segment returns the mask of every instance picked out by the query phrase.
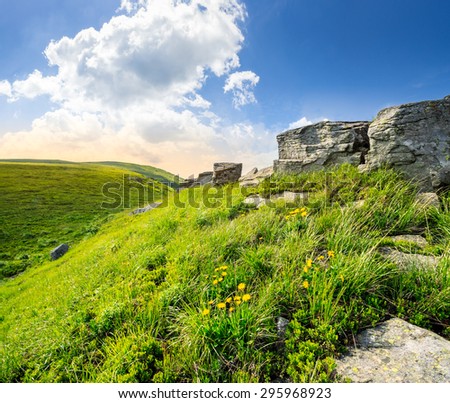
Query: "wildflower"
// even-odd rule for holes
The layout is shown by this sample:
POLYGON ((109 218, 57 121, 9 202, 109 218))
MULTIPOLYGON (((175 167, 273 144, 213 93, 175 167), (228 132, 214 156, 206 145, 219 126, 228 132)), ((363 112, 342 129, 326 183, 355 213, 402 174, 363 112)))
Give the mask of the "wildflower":
POLYGON ((243 291, 244 290, 246 286, 245 283, 240 283, 238 286, 238 290, 241 291, 243 291))
POLYGON ((250 294, 246 294, 242 297, 242 301, 245 302, 249 301, 251 298, 250 294))
POLYGON ((304 273, 307 273, 309 269, 308 266, 305 266, 303 269, 304 273))
POLYGON ((210 312, 210 310, 209 309, 205 309, 202 311, 202 315, 205 316, 209 314, 210 312))
POLYGON ((225 271, 221 273, 222 277, 225 277, 227 275, 227 271, 226 273, 225 271))
POLYGON ((306 290, 309 286, 309 283, 306 279, 305 281, 303 281, 302 285, 306 290))
POLYGON ((307 259, 306 264, 306 265, 308 268, 312 267, 313 260, 311 259, 307 259))
POLYGON ((259 237, 259 240, 263 240, 263 237, 259 237))
POLYGON ((344 281, 344 277, 341 273, 339 277, 340 278, 343 283, 344 281))
POLYGON ((306 211, 304 211, 301 213, 301 217, 306 217, 308 215, 306 211))
POLYGON ((216 272, 220 271, 220 268, 216 268, 215 271, 216 272))
POLYGON ((217 280, 220 282, 222 282, 224 278, 222 277, 221 277, 217 280))
POLYGON ((230 297, 226 299, 227 304, 228 303, 231 303, 232 302, 232 298, 230 297))
POLYGON ((208 305, 213 305, 214 303, 213 299, 212 301, 211 299, 208 303, 208 305))
POLYGON ((328 256, 328 257, 332 258, 335 257, 335 252, 331 250, 327 252, 328 256))
POLYGON ((234 311, 234 308, 232 307, 230 307, 229 310, 230 313, 234 311))
POLYGON ((238 306, 242 303, 242 302, 243 301, 239 300, 234 303, 238 306))
POLYGON ((218 280, 214 280, 213 283, 213 285, 217 285, 219 281, 218 280))
POLYGON ((224 265, 219 268, 222 270, 227 270, 228 268, 228 266, 226 265, 224 265))
POLYGON ((321 261, 325 259, 326 258, 322 255, 321 255, 316 259, 319 261, 321 261))
POLYGON ((235 302, 240 301, 241 301, 241 297, 239 296, 235 296, 234 299, 235 302))
POLYGON ((217 306, 218 309, 224 309, 226 308, 226 304, 224 303, 218 303, 217 306))

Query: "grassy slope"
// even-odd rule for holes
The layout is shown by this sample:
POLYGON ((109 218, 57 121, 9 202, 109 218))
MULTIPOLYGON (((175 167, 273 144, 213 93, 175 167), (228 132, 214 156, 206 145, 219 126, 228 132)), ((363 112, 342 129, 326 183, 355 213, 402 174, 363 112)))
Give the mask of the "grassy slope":
MULTIPOLYGON (((77 163, 12 163, 0 162, 0 275, 13 275, 27 267, 48 257, 48 252, 62 242, 72 244, 85 236, 94 234, 102 223, 110 214, 121 210, 121 208, 103 209, 102 202, 109 200, 102 193, 102 186, 109 182, 122 183, 124 174, 136 177, 141 175, 123 168, 77 163)), ((133 191, 131 195, 130 208, 138 205, 138 193, 133 191)), ((160 196, 160 185, 156 183, 157 189, 155 197, 160 196)))
MULTIPOLYGON (((352 168, 344 167, 335 173, 279 178, 275 188, 311 189, 314 193, 302 210, 295 214, 297 206, 278 205, 258 210, 247 209, 241 202, 243 197, 236 188, 214 208, 170 205, 140 216, 121 215, 107 224, 93 237, 81 243, 60 260, 34 268, 0 286, 1 381, 85 381, 108 382, 188 381, 249 382, 288 379, 294 381, 333 381, 333 359, 359 330, 391 316, 399 316, 419 325, 430 328, 449 338, 450 296, 450 233, 449 197, 444 197, 443 211, 424 210, 414 205, 414 190, 389 171, 363 175, 352 168), (436 270, 400 270, 377 253, 376 247, 387 242, 385 237, 394 233, 406 233, 421 226, 432 245, 422 253, 441 254, 443 258, 436 270), (291 321, 283 344, 278 338, 276 321, 281 316, 291 321), (362 198, 366 199, 365 207, 357 208, 351 202, 362 198)), ((203 189, 179 192, 182 199, 201 200, 203 189)), ((399 248, 412 250, 412 245, 401 244, 399 248)), ((270 191, 267 182, 259 191, 270 191)))

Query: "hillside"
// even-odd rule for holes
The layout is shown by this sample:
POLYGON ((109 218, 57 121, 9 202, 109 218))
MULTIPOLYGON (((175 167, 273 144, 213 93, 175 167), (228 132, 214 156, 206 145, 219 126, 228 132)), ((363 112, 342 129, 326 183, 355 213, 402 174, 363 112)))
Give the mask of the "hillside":
POLYGON ((266 195, 286 190, 309 191, 309 197, 291 205, 281 201, 257 209, 243 203, 245 196, 239 187, 225 187, 222 193, 213 191, 205 199, 206 189, 200 188, 173 193, 168 205, 138 216, 120 214, 101 227, 96 234, 82 241, 61 259, 32 268, 17 278, 0 284, 1 382, 261 382, 287 380, 297 382, 339 381, 334 372, 335 358, 351 344, 357 331, 394 316, 433 330, 450 340, 450 197, 441 193, 442 209, 423 207, 415 201, 416 189, 393 172, 381 170, 362 174, 355 168, 345 165, 334 171, 276 177, 251 191, 266 195), (380 253, 379 246, 389 246, 399 251, 441 257, 433 271, 415 267, 404 270, 380 253), (392 240, 391 235, 419 233, 429 242, 427 246, 392 240), (280 324, 288 322, 286 334, 280 324))
POLYGON ((49 251, 64 241, 72 245, 85 237, 94 234, 105 220, 113 214, 122 211, 124 207, 129 209, 161 197, 161 191, 165 186, 142 175, 126 168, 90 164, 61 162, 44 163, 39 161, 29 162, 0 162, 0 278, 14 275, 37 263, 47 260, 49 251), (143 190, 147 181, 154 192, 139 199, 138 190, 125 191, 125 187, 141 186, 143 190), (125 205, 114 204, 111 195, 119 199, 121 191, 117 186, 122 186, 123 193, 128 196, 123 201, 125 205), (115 184, 108 193, 103 194, 103 186, 108 183, 115 184), (124 182, 124 177, 130 179, 124 182))

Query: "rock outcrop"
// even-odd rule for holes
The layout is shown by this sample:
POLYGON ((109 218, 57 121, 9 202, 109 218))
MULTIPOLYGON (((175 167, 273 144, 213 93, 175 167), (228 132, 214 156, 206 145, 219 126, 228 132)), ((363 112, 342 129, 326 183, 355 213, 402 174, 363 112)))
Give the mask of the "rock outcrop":
POLYGON ((403 172, 406 178, 416 180, 421 190, 426 191, 450 185, 450 95, 441 100, 410 103, 381 110, 372 123, 364 122, 323 122, 285 132, 277 136, 279 148, 279 159, 274 162, 275 172, 297 173, 304 171, 318 170, 329 166, 347 163, 360 166, 362 170, 371 170, 381 167, 392 167, 403 172))
POLYGON ((212 184, 216 186, 224 185, 230 183, 238 182, 242 174, 242 163, 231 163, 223 162, 221 163, 214 163, 213 169, 212 184))
POLYGON ((258 186, 263 180, 272 176, 274 171, 273 167, 269 167, 258 170, 258 168, 254 168, 249 172, 240 178, 239 182, 242 187, 247 187, 258 186))
POLYGON ((358 335, 356 341, 356 348, 351 348, 349 354, 337 360, 337 373, 344 378, 350 378, 353 382, 364 383, 368 382, 383 383, 437 383, 450 382, 450 342, 432 332, 410 324, 400 319, 394 318, 378 325, 374 328, 365 330, 358 335))
POLYGON ((450 96, 442 100, 411 103, 385 109, 379 112, 376 118, 370 125, 368 133, 370 144, 370 149, 367 155, 367 163, 366 168, 370 170, 382 166, 394 167, 402 171, 407 178, 418 180, 423 189, 430 189, 450 184, 450 96))
POLYGON ((276 172, 297 172, 318 170, 328 167, 345 163, 349 163, 353 165, 358 165, 365 162, 365 156, 369 149, 369 141, 368 134, 369 122, 362 121, 358 122, 322 122, 312 125, 303 127, 285 132, 277 136, 279 151, 279 159, 275 161, 274 168, 276 172))
POLYGON ((154 202, 142 208, 135 209, 135 210, 130 213, 130 215, 137 215, 145 213, 154 209, 158 207, 163 203, 161 202, 154 202))
POLYGON ((70 246, 64 243, 55 248, 50 252, 50 257, 53 261, 58 259, 65 255, 68 251, 70 246))

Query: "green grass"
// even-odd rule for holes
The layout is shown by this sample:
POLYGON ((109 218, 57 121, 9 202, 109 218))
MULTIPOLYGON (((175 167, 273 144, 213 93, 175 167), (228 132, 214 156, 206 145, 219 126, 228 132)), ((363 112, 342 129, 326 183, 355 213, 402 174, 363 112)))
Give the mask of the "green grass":
MULTIPOLYGON (((112 214, 122 210, 122 206, 102 206, 103 202, 112 201, 103 194, 102 189, 105 183, 124 183, 124 175, 131 178, 127 183, 141 185, 134 180, 140 180, 144 185, 147 180, 144 176, 124 168, 78 163, 26 163, 0 162, 0 278, 12 276, 35 264, 48 259, 50 250, 64 242, 72 246, 80 240, 97 232, 103 222, 109 218, 112 214)), ((131 190, 126 201, 128 209, 146 202, 145 197, 139 202, 138 190, 131 190)), ((149 201, 160 197, 163 185, 150 180, 154 190, 149 201)))
POLYGON ((304 205, 285 205, 279 202, 270 208, 252 209, 242 203, 244 197, 238 188, 225 188, 214 209, 201 205, 206 189, 185 190, 170 195, 181 198, 140 217, 121 214, 101 227, 97 233, 73 248, 59 261, 46 263, 0 285, 1 382, 267 382, 272 381, 339 382, 334 373, 335 357, 351 344, 357 332, 393 316, 400 317, 450 338, 450 269, 448 228, 450 204, 448 194, 441 194, 442 210, 424 209, 414 203, 415 189, 390 170, 361 175, 355 168, 345 166, 332 172, 276 178, 275 184, 264 183, 259 190, 305 190, 305 186, 314 191, 304 205), (430 250, 442 256, 437 268, 427 271, 417 268, 404 271, 385 259, 376 249, 386 238, 397 233, 406 233, 419 226, 431 244, 430 250), (278 334, 277 321, 280 316, 290 321, 286 334, 278 334), (358 199, 367 200, 362 208, 352 204, 358 199))

